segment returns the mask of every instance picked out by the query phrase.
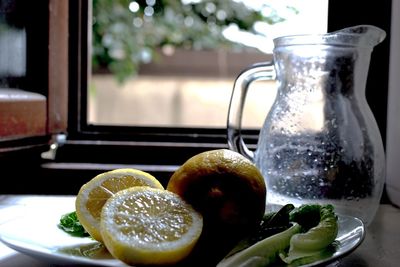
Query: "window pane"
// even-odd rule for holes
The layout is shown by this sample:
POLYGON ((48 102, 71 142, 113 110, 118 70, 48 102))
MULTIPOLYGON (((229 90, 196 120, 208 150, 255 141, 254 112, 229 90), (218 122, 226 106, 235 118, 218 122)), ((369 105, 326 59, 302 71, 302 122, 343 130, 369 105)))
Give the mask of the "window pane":
MULTIPOLYGON (((93 0, 93 70, 88 93, 88 123, 98 125, 112 125, 172 127, 225 128, 228 108, 234 80, 241 70, 254 63, 272 59, 272 38, 288 34, 325 33, 327 28, 327 0, 245 1, 212 1, 202 0, 160 1, 155 0, 115 1, 93 0)), ((254 83, 249 91, 244 112, 243 127, 259 129, 276 94, 275 81, 262 81, 254 83)))

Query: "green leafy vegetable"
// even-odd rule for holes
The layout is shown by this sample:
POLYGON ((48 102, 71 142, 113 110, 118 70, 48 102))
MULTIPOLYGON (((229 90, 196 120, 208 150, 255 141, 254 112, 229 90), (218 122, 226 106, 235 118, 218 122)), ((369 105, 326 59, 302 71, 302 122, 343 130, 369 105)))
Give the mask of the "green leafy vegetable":
MULTIPOLYGON (((318 251, 314 253, 306 254, 303 255, 297 259, 290 262, 291 263, 286 263, 286 267, 295 267, 305 265, 326 259, 333 255, 336 250, 336 242, 333 242, 333 243, 324 249, 318 251)), ((280 257, 284 256, 280 253, 280 257)))
POLYGON ((317 226, 320 221, 321 217, 320 213, 321 209, 321 205, 317 204, 305 204, 307 205, 302 205, 294 209, 290 212, 290 217, 289 219, 290 221, 299 223, 302 227, 303 228, 303 232, 305 232, 311 228, 317 226))
POLYGON ((276 213, 267 214, 264 218, 259 230, 255 233, 260 235, 263 239, 261 241, 252 236, 246 238, 239 243, 218 265, 218 267, 225 267, 250 266, 257 267, 266 266, 275 262, 288 264, 290 266, 298 266, 320 260, 330 256, 335 250, 335 245, 334 241, 338 232, 337 216, 335 215, 333 205, 306 204, 294 209, 293 205, 290 204, 285 206, 276 213), (280 227, 280 232, 271 235, 271 229, 280 227))
POLYGON ((248 236, 240 241, 228 254, 226 257, 228 257, 240 251, 245 249, 258 242, 268 237, 283 231, 290 227, 289 219, 290 213, 295 207, 291 204, 287 204, 277 211, 275 212, 270 212, 265 214, 261 222, 259 227, 252 233, 248 236))
POLYGON ((59 228, 60 228, 71 235, 80 237, 84 237, 89 236, 89 235, 80 223, 75 211, 62 215, 60 219, 59 228))
MULTIPOLYGON (((291 239, 289 251, 287 254, 283 253, 280 254, 281 259, 287 264, 291 264, 297 261, 302 261, 302 264, 315 261, 315 258, 320 258, 326 255, 326 249, 329 249, 329 245, 333 243, 337 235, 338 231, 337 217, 334 212, 334 207, 331 205, 326 205, 322 206, 319 206, 319 222, 316 226, 311 228, 307 232, 294 235, 291 239)), ((301 209, 305 207, 300 207, 301 209)))
POLYGON ((289 246, 291 237, 295 234, 301 232, 301 226, 295 222, 291 227, 284 231, 264 239, 251 246, 250 247, 222 260, 216 267, 246 267, 250 266, 254 267, 263 266, 276 262, 277 259, 279 259, 279 253, 284 250, 289 246))
POLYGON ((274 212, 268 213, 272 215, 273 216, 267 216, 269 215, 264 216, 261 226, 262 228, 279 227, 285 226, 287 227, 289 226, 290 216, 291 213, 294 209, 295 208, 293 204, 285 204, 281 209, 276 212, 274 212))

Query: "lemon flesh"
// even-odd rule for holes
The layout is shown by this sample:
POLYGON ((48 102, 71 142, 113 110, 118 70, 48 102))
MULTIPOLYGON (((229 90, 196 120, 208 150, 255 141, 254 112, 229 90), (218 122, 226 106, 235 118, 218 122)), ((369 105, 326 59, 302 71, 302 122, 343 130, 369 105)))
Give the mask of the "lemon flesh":
POLYGON ((146 186, 163 189, 163 187, 157 179, 148 173, 135 169, 130 169, 118 169, 102 173, 98 175, 82 186, 79 191, 75 202, 75 206, 78 219, 87 232, 95 239, 102 242, 102 238, 100 232, 100 219, 102 207, 111 196, 124 189, 136 186, 146 186))
POLYGON ((169 191, 147 187, 133 187, 119 192, 108 199, 102 210, 100 227, 103 240, 105 245, 111 254, 116 258, 130 265, 141 264, 163 265, 168 264, 174 264, 186 258, 190 253, 201 235, 203 223, 201 215, 197 212, 179 196, 169 191))

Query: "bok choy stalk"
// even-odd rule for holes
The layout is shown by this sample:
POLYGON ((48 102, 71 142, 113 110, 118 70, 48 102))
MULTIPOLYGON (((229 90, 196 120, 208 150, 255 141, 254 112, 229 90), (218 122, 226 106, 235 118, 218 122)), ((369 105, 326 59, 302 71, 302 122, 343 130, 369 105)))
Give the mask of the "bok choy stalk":
MULTIPOLYGON (((337 217, 334 212, 334 209, 332 205, 326 205, 320 207, 319 211, 320 215, 320 221, 317 226, 313 227, 306 232, 294 235, 290 241, 290 247, 288 253, 280 253, 280 257, 285 263, 297 265, 300 264, 305 264, 319 259, 329 253, 329 249, 328 246, 332 244, 337 236, 338 230, 337 217), (297 262, 301 260, 301 263, 297 262)), ((306 207, 304 206, 299 209, 306 207)))
POLYGON ((226 257, 228 257, 240 251, 245 249, 258 242, 268 237, 288 229, 291 225, 289 221, 291 212, 295 207, 291 204, 286 204, 277 211, 269 212, 264 215, 259 227, 254 231, 244 238, 230 251, 226 257))
POLYGON ((330 244, 334 242, 338 232, 337 217, 334 212, 332 205, 324 205, 308 204, 295 209, 290 212, 290 217, 291 227, 279 233, 266 238, 240 251, 233 254, 231 253, 216 266, 219 267, 251 267, 266 266, 277 261, 295 266, 308 263, 322 259, 330 255, 332 251, 330 244))
POLYGON ((295 222, 291 227, 284 231, 264 239, 251 246, 250 247, 222 260, 216 267, 249 267, 266 266, 270 264, 275 262, 278 258, 279 253, 285 249, 289 246, 291 237, 295 234, 301 232, 301 226, 295 222))

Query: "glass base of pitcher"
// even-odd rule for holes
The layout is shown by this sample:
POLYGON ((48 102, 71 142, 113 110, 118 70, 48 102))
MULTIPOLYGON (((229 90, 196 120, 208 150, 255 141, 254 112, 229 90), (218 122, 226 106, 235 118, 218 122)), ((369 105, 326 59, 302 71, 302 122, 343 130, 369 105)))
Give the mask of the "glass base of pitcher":
POLYGON ((290 197, 274 192, 269 191, 267 194, 267 205, 279 205, 292 204, 296 207, 305 204, 332 204, 335 208, 335 212, 340 215, 345 215, 360 218, 367 227, 370 224, 374 217, 378 208, 379 203, 374 203, 373 199, 369 198, 361 199, 307 199, 290 197))

